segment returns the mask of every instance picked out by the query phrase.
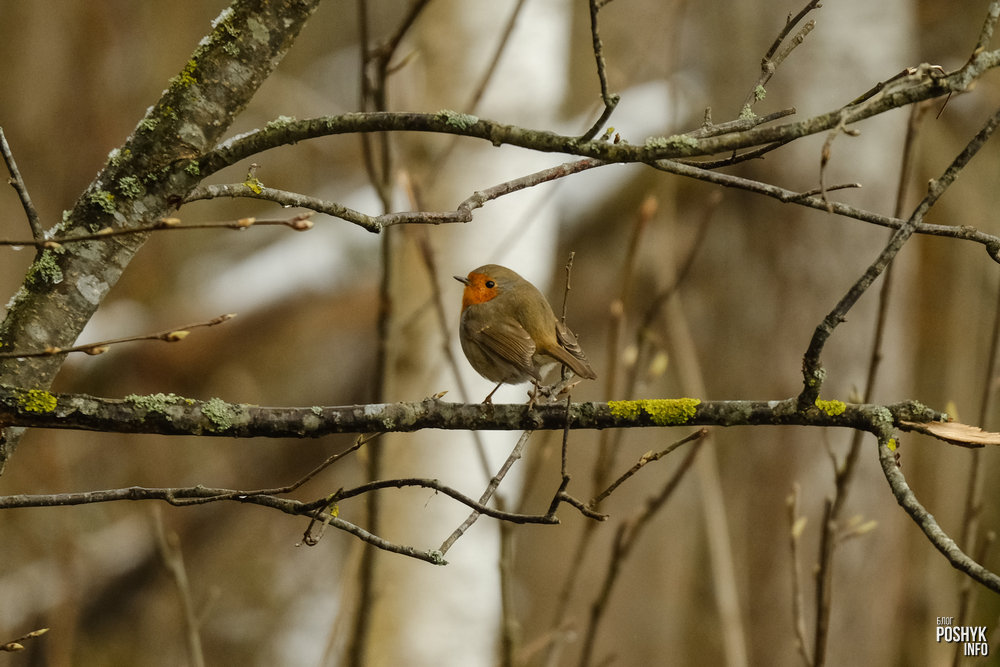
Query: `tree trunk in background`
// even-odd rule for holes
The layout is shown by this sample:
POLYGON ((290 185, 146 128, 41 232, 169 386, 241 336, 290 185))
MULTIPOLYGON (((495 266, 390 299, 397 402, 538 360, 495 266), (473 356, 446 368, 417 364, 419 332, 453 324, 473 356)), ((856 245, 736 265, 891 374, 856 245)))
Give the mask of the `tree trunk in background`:
MULTIPOLYGON (((451 278, 486 263, 505 263, 545 290, 554 263, 564 260, 553 256, 559 223, 543 186, 479 210, 473 223, 429 229, 412 227, 400 230, 394 243, 392 299, 393 309, 389 400, 417 400, 448 389, 450 400, 480 401, 493 386, 472 371, 456 342, 462 286, 451 278), (469 395, 464 397, 442 349, 446 342, 456 359, 469 395), (446 305, 446 331, 442 333, 432 301, 438 288, 446 305), (429 277, 420 252, 424 242, 433 250, 436 273, 429 277)), ((468 109, 472 91, 479 85, 513 8, 512 2, 482 4, 454 1, 433 3, 416 27, 414 67, 420 74, 400 77, 400 103, 403 108, 467 111, 532 127, 558 128, 557 112, 561 104, 567 66, 568 2, 527 3, 480 107, 468 109)), ((497 526, 492 520, 480 520, 446 555, 449 565, 439 568, 391 555, 380 555, 377 572, 378 595, 369 651, 373 665, 418 664, 493 665, 496 661, 500 615, 499 548, 497 526)), ((499 151, 483 143, 462 142, 445 162, 437 163, 449 139, 408 137, 400 141, 402 155, 396 164, 414 179, 421 209, 452 209, 474 191, 562 161, 559 157, 499 151)), ((384 477, 433 477, 476 497, 513 447, 518 434, 480 433, 490 465, 487 476, 471 434, 433 431, 383 439, 384 477)), ((385 493, 382 520, 388 539, 436 548, 468 515, 468 510, 446 499, 423 493, 385 493)), ((525 386, 503 389, 494 397, 497 402, 526 400, 525 386)), ((519 474, 514 473, 499 488, 502 496, 516 503, 519 474)), ((400 201, 403 210, 417 204, 400 201)))

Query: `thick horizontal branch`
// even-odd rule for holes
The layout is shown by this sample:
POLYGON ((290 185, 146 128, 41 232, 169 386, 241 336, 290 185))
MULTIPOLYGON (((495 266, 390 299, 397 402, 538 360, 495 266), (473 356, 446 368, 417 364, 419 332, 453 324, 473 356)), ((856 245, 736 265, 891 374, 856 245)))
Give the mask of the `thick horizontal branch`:
POLYGON ((573 403, 567 412, 564 404, 535 405, 532 409, 523 404, 461 404, 432 399, 414 402, 341 406, 269 407, 227 402, 217 398, 205 401, 164 394, 111 399, 80 395, 61 395, 42 391, 0 386, 0 423, 11 426, 88 430, 105 432, 236 437, 317 437, 337 433, 406 432, 428 429, 461 430, 541 430, 692 426, 791 425, 852 428, 872 431, 890 422, 894 427, 909 428, 900 422, 922 423, 947 420, 947 416, 915 402, 885 406, 824 401, 800 411, 794 398, 780 401, 702 401, 692 398, 573 403))
POLYGON ((857 102, 805 120, 705 137, 692 133, 642 139, 640 144, 598 140, 583 141, 579 138, 541 130, 534 130, 446 110, 435 113, 412 113, 384 112, 352 113, 301 120, 283 118, 268 124, 265 128, 232 138, 196 160, 198 172, 205 176, 269 149, 317 137, 341 134, 387 131, 440 133, 486 140, 497 146, 506 144, 537 151, 564 153, 618 163, 651 162, 664 159, 703 156, 777 143, 785 143, 801 137, 827 131, 841 125, 848 125, 893 109, 940 96, 965 91, 984 72, 1000 65, 999 51, 980 51, 960 70, 946 74, 929 67, 915 67, 868 97, 862 96, 857 102))

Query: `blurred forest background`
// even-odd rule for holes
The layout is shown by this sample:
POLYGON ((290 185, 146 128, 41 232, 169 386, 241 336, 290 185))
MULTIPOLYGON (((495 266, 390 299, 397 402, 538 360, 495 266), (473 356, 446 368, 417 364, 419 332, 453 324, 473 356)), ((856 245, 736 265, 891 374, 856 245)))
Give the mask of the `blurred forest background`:
MULTIPOLYGON (((375 340, 382 247, 380 237, 324 215, 303 235, 280 228, 153 234, 79 342, 161 330, 233 311, 240 317, 174 345, 136 344, 66 362, 53 390, 111 396, 161 392, 266 405, 331 405, 424 398, 445 389, 449 400, 479 401, 491 389, 456 352, 460 286, 450 277, 491 261, 511 266, 561 303, 565 258, 575 251, 568 319, 600 376, 575 388, 574 401, 694 395, 706 399, 780 399, 799 393, 801 357, 814 328, 872 260, 888 236, 881 228, 632 165, 598 169, 491 202, 468 225, 392 228, 389 239, 393 304, 384 392, 376 397, 375 340), (639 332, 645 312, 695 251, 676 296, 639 332)), ((186 508, 122 503, 0 512, 0 640, 43 626, 53 630, 1 665, 179 665, 187 660, 181 605, 156 546, 156 514, 181 547, 208 665, 346 665, 363 543, 332 530, 314 547, 296 547, 307 522, 255 507, 217 504, 186 508)), ((799 484, 805 621, 812 628, 812 577, 824 501, 834 488, 830 455, 844 456, 850 432, 767 427, 713 430, 709 446, 629 554, 594 641, 594 664, 802 664, 795 642, 787 496, 799 484)), ((0 2, 0 121, 46 228, 59 220, 184 64, 224 1, 0 2)), ((602 508, 612 516, 580 547, 586 519, 564 505, 559 526, 512 526, 506 595, 500 593, 498 524, 484 517, 450 551, 446 568, 379 552, 367 664, 490 665, 498 661, 501 624, 510 622, 516 664, 576 664, 615 532, 676 469, 683 449, 626 483, 602 508), (575 565, 580 573, 560 614, 560 590, 575 565)), ((472 101, 517 2, 434 0, 402 43, 388 95, 389 110, 460 110, 502 122, 572 134, 584 132, 601 112, 586 2, 526 0, 483 98, 472 101)), ((599 15, 611 89, 623 98, 609 124, 629 142, 696 128, 710 105, 715 123, 734 119, 759 73, 760 59, 800 0, 764 2, 616 0, 599 15)), ((876 522, 874 530, 837 545, 827 664, 949 665, 955 648, 934 642, 935 617, 957 615, 961 579, 896 504, 879 468, 869 436, 844 517, 876 522)), ((897 261, 883 372, 873 401, 917 400, 977 423, 1000 273, 981 245, 914 236, 897 261)), ((205 439, 32 430, 0 479, 2 494, 67 492, 136 485, 259 488, 288 484, 352 441, 349 435, 302 441, 205 439)), ((839 107, 908 66, 929 62, 954 70, 968 59, 986 13, 985 1, 841 0, 810 14, 818 25, 770 81, 758 114, 795 106, 798 119, 839 107)), ((325 2, 229 134, 254 129, 281 115, 304 118, 359 110, 359 3, 325 2)), ((439 136, 393 135, 394 210, 448 210, 477 190, 567 159, 439 136)), ((358 136, 315 139, 255 157, 265 185, 322 197, 374 214, 383 212, 367 176, 358 136)), ((907 109, 858 124, 861 135, 836 139, 826 181, 863 183, 833 198, 888 215, 894 211, 907 109)), ((991 72, 973 93, 934 103, 919 128, 908 211, 1000 103, 997 75, 991 72)), ((470 434, 389 435, 379 441, 388 476, 433 477, 478 498, 486 480, 470 434)), ((919 498, 953 536, 960 531, 971 452, 908 434, 901 449, 904 469, 919 498)), ((433 549, 469 511, 426 490, 384 490, 383 537, 433 549)), ((935 208, 928 221, 998 232, 999 154, 995 138, 935 208)), ((865 385, 879 284, 836 332, 825 354, 825 397, 846 399, 865 385)), ((502 492, 507 507, 542 513, 559 483, 559 434, 536 433, 502 492)), ((585 498, 599 442, 610 437, 620 469, 690 433, 681 429, 643 429, 623 433, 573 432, 570 440, 573 483, 585 498)), ((796 190, 819 186, 820 134, 728 171, 796 190)), ((288 215, 265 201, 217 200, 186 205, 177 213, 185 222, 288 215)), ((366 460, 361 454, 295 492, 308 500, 365 480, 366 460)), ((373 44, 394 33, 408 2, 363 1, 373 44)), ((0 292, 13 295, 34 255, 30 248, 0 250, 0 292)), ((0 237, 29 237, 19 201, 10 188, 0 191, 0 237)), ((996 526, 997 452, 985 450, 985 528, 996 526)), ((982 591, 967 622, 994 628, 1000 611, 996 595, 982 591)), ((512 448, 516 433, 483 437, 493 468, 512 448)), ((364 525, 364 500, 342 505, 341 516, 364 525)), ((242 182, 248 163, 213 176, 212 182, 242 182)), ((503 389, 497 402, 524 401, 521 387, 503 389)), ((1000 428, 992 405, 983 428, 1000 428)), ((994 549, 983 564, 1000 568, 994 549)))

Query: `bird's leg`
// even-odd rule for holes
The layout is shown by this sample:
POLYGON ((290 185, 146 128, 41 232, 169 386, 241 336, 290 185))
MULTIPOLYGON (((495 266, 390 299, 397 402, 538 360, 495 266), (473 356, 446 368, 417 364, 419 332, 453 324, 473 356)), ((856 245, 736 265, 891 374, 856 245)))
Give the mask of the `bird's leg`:
POLYGON ((532 389, 529 393, 529 400, 527 406, 528 410, 532 409, 538 397, 542 390, 540 385, 537 380, 532 380, 532 389))
POLYGON ((497 384, 495 388, 486 396, 482 402, 482 404, 487 404, 492 405, 492 397, 494 393, 498 390, 503 383, 502 382, 497 384))
POLYGON ((563 395, 581 381, 570 369, 564 367, 563 377, 551 385, 537 388, 541 394, 550 400, 563 395))

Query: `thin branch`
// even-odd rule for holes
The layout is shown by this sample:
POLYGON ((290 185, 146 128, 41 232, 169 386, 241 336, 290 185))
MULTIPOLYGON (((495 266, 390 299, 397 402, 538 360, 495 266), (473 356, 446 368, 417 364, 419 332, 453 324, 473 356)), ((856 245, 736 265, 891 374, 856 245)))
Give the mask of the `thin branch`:
POLYGON ((382 43, 368 53, 367 57, 379 63, 381 68, 388 72, 395 71, 390 65, 392 59, 407 33, 411 30, 413 26, 431 0, 413 0, 403 18, 392 35, 382 43))
MULTIPOLYGON (((987 15, 985 19, 976 45, 972 53, 973 57, 984 51, 988 47, 993 35, 995 27, 1000 17, 1000 3, 994 0, 988 7, 987 15)), ((969 64, 972 62, 972 57, 970 57, 969 64)))
POLYGON ((16 191, 26 215, 33 238, 36 242, 44 239, 44 234, 38 213, 34 206, 18 168, 2 127, 0 127, 0 152, 7 167, 10 177, 8 182, 16 191))
MULTIPOLYGON (((71 506, 119 501, 160 500, 176 506, 190 505, 194 501, 208 502, 221 501, 230 501, 267 507, 294 516, 308 515, 313 511, 308 503, 266 495, 246 495, 234 490, 196 486, 175 488, 156 488, 134 487, 75 493, 0 496, 0 508, 71 506)), ((378 548, 438 565, 446 564, 438 553, 432 550, 420 550, 413 547, 394 544, 336 516, 327 516, 323 519, 333 527, 353 535, 378 548)))
POLYGON ((620 95, 610 93, 607 77, 606 63, 603 52, 603 43, 599 35, 598 18, 599 11, 606 3, 599 0, 589 0, 589 11, 593 53, 594 53, 604 109, 599 118, 591 128, 580 137, 580 141, 589 141, 594 138, 607 122, 620 100, 620 95))
MULTIPOLYGON (((251 217, 230 221, 194 223, 183 224, 180 219, 172 217, 162 218, 153 223, 126 228, 106 228, 94 233, 69 236, 27 241, 21 240, 0 240, 0 246, 34 246, 40 249, 58 250, 61 245, 79 242, 102 240, 112 237, 127 236, 159 231, 178 230, 227 229, 241 231, 256 226, 286 226, 296 231, 306 231, 312 228, 313 224, 310 219, 313 213, 305 213, 285 219, 261 220, 251 217)), ((212 186, 222 188, 239 186, 212 186)))
POLYGON ((744 132, 762 125, 771 123, 775 121, 796 114, 796 108, 786 108, 763 116, 743 117, 717 124, 713 123, 711 117, 711 108, 705 110, 704 122, 700 128, 685 133, 685 135, 696 139, 723 136, 735 132, 744 132))
POLYGON ((297 516, 310 515, 335 528, 350 533, 379 548, 443 565, 443 554, 438 550, 421 551, 411 547, 394 544, 340 518, 327 510, 341 501, 380 489, 414 487, 433 489, 489 517, 514 523, 551 525, 560 523, 557 518, 545 515, 528 515, 501 511, 482 505, 454 489, 431 479, 410 478, 381 481, 363 485, 347 491, 339 491, 321 500, 308 503, 255 492, 204 487, 150 488, 136 486, 125 488, 73 493, 41 494, 25 494, 0 496, 0 510, 13 508, 71 506, 120 501, 160 500, 176 506, 200 505, 211 502, 232 501, 259 505, 297 516))
POLYGON ((369 482, 347 490, 340 490, 323 499, 305 504, 306 509, 314 509, 355 497, 381 489, 393 488, 417 487, 430 489, 446 495, 483 515, 496 519, 521 524, 559 524, 558 519, 547 515, 525 514, 502 511, 488 506, 456 490, 433 479, 403 478, 369 482))
POLYGON ((754 103, 763 99, 765 86, 781 64, 796 47, 803 42, 806 36, 816 26, 814 21, 808 21, 782 49, 782 44, 799 23, 809 12, 822 6, 820 0, 811 0, 796 16, 789 15, 784 26, 761 61, 761 73, 757 81, 751 88, 742 106, 743 111, 740 115, 746 115, 754 103))
MULTIPOLYGON (((357 2, 360 39, 360 74, 359 109, 383 112, 388 108, 388 83, 391 59, 406 33, 410 30, 427 4, 427 0, 415 0, 395 33, 377 53, 370 51, 369 9, 367 0, 357 2)), ((367 662, 375 595, 376 567, 376 554, 366 549, 362 554, 357 576, 359 588, 346 651, 347 665, 360 667, 367 662)), ((392 311, 390 288, 393 272, 392 235, 383 233, 379 248, 380 272, 377 313, 373 400, 383 400, 387 380, 389 359, 388 342, 392 311)), ((380 200, 383 214, 391 210, 393 183, 393 157, 388 134, 366 134, 361 135, 362 154, 369 181, 380 200)), ((367 521, 374 531, 379 531, 382 522, 380 494, 368 494, 365 507, 367 521)), ((376 447, 366 461, 366 473, 369 480, 379 479, 382 468, 382 450, 376 447)))
MULTIPOLYGON (((489 503, 500 484, 515 462, 521 458, 523 450, 532 433, 531 431, 525 431, 519 438, 513 449, 498 471, 490 480, 478 502, 479 506, 485 506, 489 503)), ((474 510, 463 523, 452 532, 444 541, 438 549, 442 554, 446 554, 451 547, 476 521, 482 513, 478 510, 474 510)))
POLYGON ((878 448, 880 465, 892 492, 898 503, 921 529, 932 545, 942 553, 953 567, 961 571, 993 592, 1000 593, 1000 576, 987 569, 963 552, 957 544, 941 528, 933 516, 924 508, 908 485, 897 462, 895 450, 898 444, 887 435, 879 436, 878 448))
POLYGON ((827 498, 824 503, 823 517, 821 524, 821 531, 819 567, 815 577, 815 632, 813 640, 814 667, 820 667, 825 664, 827 640, 829 635, 829 620, 832 603, 832 556, 835 545, 836 524, 833 515, 833 499, 827 498))
POLYGON ((708 435, 708 430, 703 428, 671 444, 658 452, 651 451, 643 454, 635 464, 621 475, 604 490, 587 503, 587 507, 591 508, 595 507, 614 492, 619 486, 635 474, 646 465, 659 460, 684 444, 697 441, 708 435))
POLYGON ((103 354, 110 346, 123 343, 150 340, 157 340, 167 342, 178 342, 185 339, 192 329, 215 326, 236 317, 236 313, 227 313, 210 320, 186 325, 155 333, 118 338, 64 348, 52 347, 37 351, 20 351, 0 352, 0 358, 18 358, 43 357, 80 352, 90 355, 103 354))
MULTIPOLYGON (((845 505, 863 445, 862 432, 854 432, 847 453, 842 463, 838 463, 831 451, 831 457, 834 474, 834 490, 828 516, 821 526, 821 543, 817 566, 816 606, 818 611, 815 618, 814 631, 817 642, 825 648, 829 622, 830 596, 832 592, 833 547, 840 541, 837 533, 839 520, 845 505)), ((888 309, 892 287, 893 265, 889 264, 884 274, 873 336, 873 341, 866 384, 861 400, 871 400, 873 396, 887 328, 888 309)), ((912 157, 921 118, 927 107, 926 102, 911 106, 898 181, 894 215, 899 218, 906 205, 912 167, 912 157)), ((825 664, 825 652, 815 654, 815 665, 825 664)))
POLYGON ((192 667, 204 667, 205 663, 197 617, 192 599, 190 586, 179 542, 179 536, 173 532, 168 534, 164 526, 161 512, 158 507, 154 507, 153 518, 154 530, 158 552, 172 579, 180 597, 182 612, 186 634, 189 661, 192 667))
MULTIPOLYGON (((475 114, 488 87, 492 81, 503 55, 511 40, 517 21, 527 0, 518 0, 508 18, 486 70, 480 77, 465 108, 466 114, 475 114)), ((460 140, 459 136, 452 136, 446 147, 430 161, 434 165, 443 165, 449 160, 460 140)), ((436 182, 438 177, 448 173, 447 169, 437 168, 427 175, 424 184, 429 190, 436 182)))
MULTIPOLYGON (((651 164, 656 169, 727 187, 734 188, 768 196, 784 203, 790 203, 824 211, 831 209, 834 214, 897 230, 906 225, 908 221, 895 217, 883 215, 841 203, 824 200, 818 190, 799 192, 758 181, 712 171, 676 161, 664 160, 651 164)), ((946 225, 915 222, 914 233, 965 240, 983 245, 993 260, 1000 263, 1000 236, 985 233, 969 225, 946 225)), ((857 183, 827 186, 827 191, 847 188, 860 187, 857 183)))
POLYGON ((813 667, 813 663, 809 654, 804 613, 804 601, 801 583, 801 560, 799 554, 799 542, 806 523, 806 518, 799 515, 798 504, 800 488, 797 482, 786 500, 788 510, 789 530, 789 539, 792 562, 792 609, 797 648, 805 666, 813 667))
MULTIPOLYGON (((472 221, 472 211, 497 198, 531 187, 604 165, 600 160, 583 159, 559 165, 513 179, 473 193, 451 211, 414 211, 369 215, 334 202, 319 199, 296 193, 264 187, 257 185, 235 184, 200 186, 194 190, 185 202, 222 197, 244 197, 272 201, 281 205, 305 208, 351 222, 370 232, 377 233, 390 226, 405 224, 427 224, 466 223, 472 221)), ((27 245, 21 241, 10 245, 27 245)))
POLYGON ((25 634, 15 639, 4 642, 0 645, 0 652, 18 652, 24 650, 25 646, 21 642, 35 639, 43 635, 49 631, 49 628, 41 628, 25 634))
POLYGON ((476 113, 480 103, 489 85, 492 81, 504 53, 509 44, 518 20, 523 10, 526 0, 518 0, 507 19, 488 66, 480 78, 466 106, 468 113, 476 113))

